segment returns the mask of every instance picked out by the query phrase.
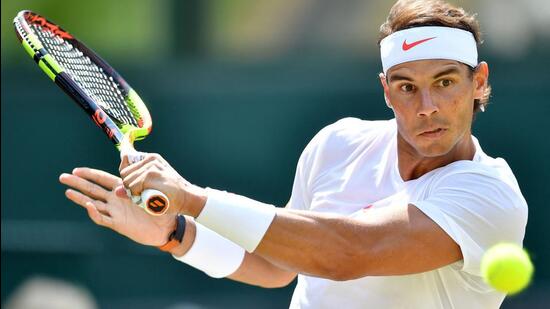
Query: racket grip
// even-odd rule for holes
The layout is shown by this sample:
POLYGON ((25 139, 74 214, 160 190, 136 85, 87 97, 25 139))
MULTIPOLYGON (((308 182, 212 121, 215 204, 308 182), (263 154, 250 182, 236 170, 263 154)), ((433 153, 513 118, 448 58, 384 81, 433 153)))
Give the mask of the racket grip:
POLYGON ((145 189, 141 194, 141 204, 139 206, 145 209, 146 212, 152 215, 159 216, 165 214, 169 207, 169 201, 166 195, 158 190, 152 189, 145 189))
POLYGON ((132 200, 132 201, 151 215, 158 216, 163 215, 168 210, 169 206, 169 201, 166 195, 158 190, 152 189, 146 189, 138 196, 132 195, 129 189, 126 189, 128 195, 132 200))
MULTIPOLYGON (((137 162, 141 161, 145 158, 145 154, 143 152, 133 151, 129 151, 124 153, 128 156, 128 160, 130 164, 133 164, 137 162)), ((123 155, 122 151, 121 154, 122 155, 123 155)))
MULTIPOLYGON (((127 193, 134 203, 145 210, 148 213, 155 216, 159 216, 165 214, 169 207, 169 201, 167 196, 163 193, 157 190, 153 189, 147 189, 143 190, 140 196, 133 196, 127 188, 127 193)), ((131 151, 125 152, 128 156, 129 163, 133 164, 144 159, 145 153, 135 151, 131 151)))

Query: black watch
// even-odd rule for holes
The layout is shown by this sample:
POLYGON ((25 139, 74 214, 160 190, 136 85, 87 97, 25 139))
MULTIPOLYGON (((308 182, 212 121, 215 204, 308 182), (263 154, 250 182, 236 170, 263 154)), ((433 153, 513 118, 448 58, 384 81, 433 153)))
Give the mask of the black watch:
POLYGON ((185 231, 186 224, 186 220, 184 216, 179 214, 176 217, 176 228, 169 236, 168 241, 167 243, 163 245, 158 247, 160 250, 168 252, 169 251, 173 248, 178 245, 182 242, 185 231))

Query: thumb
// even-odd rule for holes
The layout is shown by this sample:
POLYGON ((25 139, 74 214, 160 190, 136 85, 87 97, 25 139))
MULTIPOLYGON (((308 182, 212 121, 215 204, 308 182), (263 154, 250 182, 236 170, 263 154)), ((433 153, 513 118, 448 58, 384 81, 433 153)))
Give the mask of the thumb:
POLYGON ((119 186, 115 188, 115 195, 120 198, 124 198, 129 199, 129 197, 125 187, 123 185, 119 185, 119 186))

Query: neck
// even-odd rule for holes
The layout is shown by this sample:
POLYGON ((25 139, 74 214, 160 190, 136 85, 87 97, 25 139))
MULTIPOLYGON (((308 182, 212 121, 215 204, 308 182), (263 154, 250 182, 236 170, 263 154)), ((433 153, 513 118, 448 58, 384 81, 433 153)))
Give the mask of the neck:
POLYGON ((400 175, 404 181, 414 180, 435 169, 449 164, 456 161, 463 160, 472 160, 476 150, 470 133, 468 132, 454 147, 451 151, 441 156, 429 157, 424 156, 421 154, 398 134, 397 138, 398 140, 397 148, 398 156, 398 166, 400 175))

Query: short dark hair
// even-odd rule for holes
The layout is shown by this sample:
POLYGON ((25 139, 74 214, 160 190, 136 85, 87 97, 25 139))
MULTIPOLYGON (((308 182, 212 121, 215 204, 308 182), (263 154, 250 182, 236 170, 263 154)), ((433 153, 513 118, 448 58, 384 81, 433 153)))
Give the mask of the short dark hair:
MULTIPOLYGON (((380 27, 378 45, 380 45, 381 40, 395 32, 406 29, 424 26, 440 26, 460 29, 471 32, 478 46, 483 43, 479 24, 474 15, 467 12, 462 8, 454 6, 442 0, 398 0, 392 7, 386 20, 380 27)), ((484 110, 488 102, 492 87, 488 85, 482 98, 474 100, 474 112, 484 110)), ((475 69, 471 68, 470 72, 472 76, 475 69)))

